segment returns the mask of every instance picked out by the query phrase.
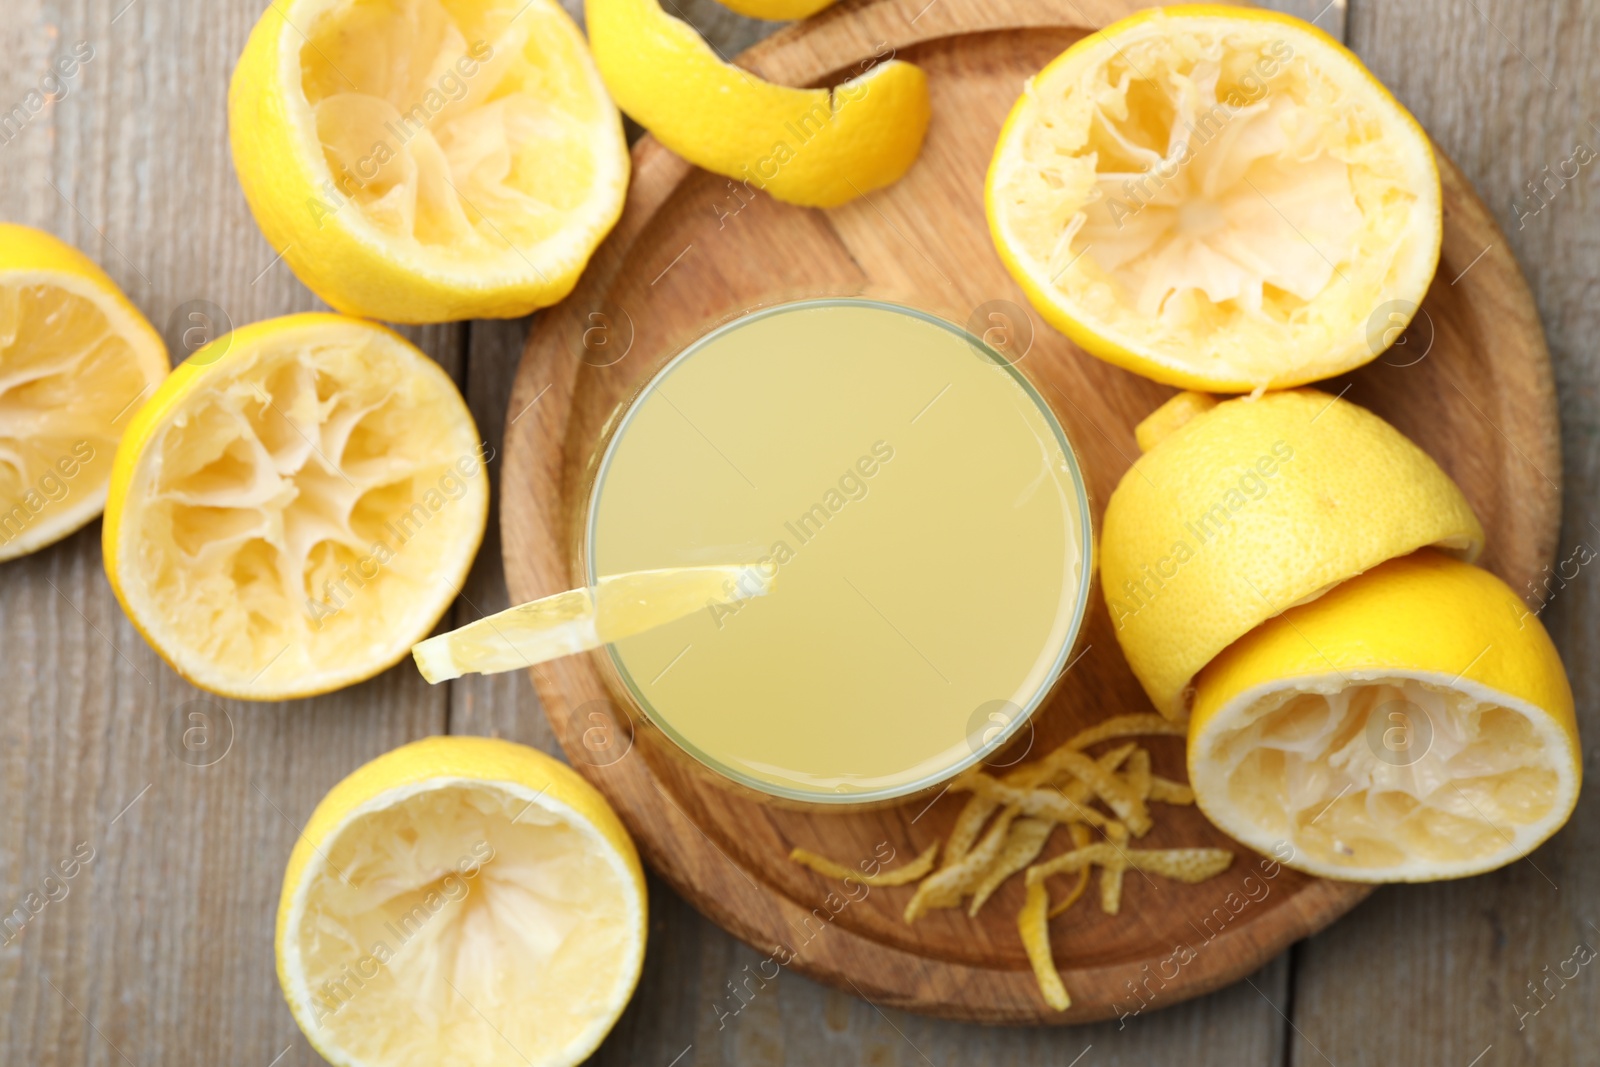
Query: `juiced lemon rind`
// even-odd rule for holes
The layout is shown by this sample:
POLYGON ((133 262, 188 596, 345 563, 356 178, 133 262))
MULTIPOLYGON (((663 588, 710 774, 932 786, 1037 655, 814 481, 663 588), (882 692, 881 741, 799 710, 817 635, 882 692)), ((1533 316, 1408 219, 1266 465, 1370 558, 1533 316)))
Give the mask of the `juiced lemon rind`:
POLYGON ((544 754, 498 739, 438 736, 403 746, 368 763, 334 787, 318 806, 289 859, 280 899, 275 936, 278 978, 292 1013, 317 1052, 339 1067, 410 1067, 467 1055, 473 1063, 570 1067, 592 1055, 632 995, 642 969, 648 920, 643 869, 625 829, 602 797, 574 772, 544 754), (552 988, 531 957, 545 951, 556 953, 601 954, 552 988), (373 944, 344 945, 339 922, 328 906, 356 903, 355 918, 374 931, 373 944), (561 927, 560 913, 568 907, 599 909, 553 942, 546 934, 561 927), (417 966, 426 953, 434 964, 454 958, 455 968, 417 966), (583 887, 558 881, 584 870, 583 887), (322 918, 308 926, 308 911, 315 905, 322 918), (532 1019, 541 1024, 528 1034, 518 1030, 532 1019), (594 1000, 579 1000, 585 981, 594 1000))
POLYGON ((1434 545, 1472 562, 1484 548, 1484 530, 1460 489, 1428 454, 1373 412, 1334 396, 1305 388, 1225 401, 1184 421, 1137 459, 1106 503, 1100 554, 1101 585, 1120 646, 1154 706, 1171 719, 1187 714, 1192 680, 1214 656, 1269 618, 1389 560, 1434 545))
POLYGON ((481 542, 489 500, 482 445, 464 400, 445 371, 392 330, 336 315, 303 314, 256 323, 219 338, 181 364, 131 421, 114 461, 102 540, 107 577, 134 626, 178 673, 203 689, 240 699, 273 700, 313 696, 363 680, 400 661, 453 602, 481 542))
POLYGON ((1042 315, 1089 353, 1150 378, 1186 388, 1226 392, 1288 387, 1331 376, 1372 360, 1397 336, 1421 302, 1436 269, 1442 236, 1440 181, 1430 143, 1418 124, 1343 46, 1309 24, 1273 12, 1207 5, 1185 5, 1143 12, 1083 38, 1033 78, 1006 121, 985 185, 991 232, 1003 261, 1042 315), (1141 118, 1171 125, 1158 133, 1139 128, 1141 118), (1382 311, 1382 330, 1371 329, 1372 316, 1382 311))
POLYGON ((169 371, 164 341, 107 275, 82 253, 47 233, 21 225, 0 223, 0 384, 8 411, 25 415, 10 441, 0 433, 0 526, 0 562, 24 556, 63 539, 91 522, 104 509, 113 453, 134 412, 169 371), (4 349, 16 344, 33 318, 39 337, 20 339, 48 347, 67 346, 52 355, 47 369, 37 363, 8 374, 4 349))
POLYGON ((229 137, 241 186, 267 241, 305 284, 340 312, 402 323, 517 317, 563 299, 621 213, 631 167, 622 126, 577 26, 553 0, 445 8, 436 0, 414 6, 426 24, 414 27, 384 5, 352 5, 336 0, 295 0, 271 5, 258 22, 235 70, 229 94, 229 137), (361 62, 357 43, 372 50, 382 43, 429 50, 426 64, 361 62))
POLYGON ((1217 658, 1199 677, 1187 758, 1197 801, 1216 825, 1242 842, 1318 876, 1373 882, 1434 880, 1482 873, 1523 857, 1558 829, 1573 811, 1581 781, 1581 761, 1572 696, 1558 654, 1538 620, 1504 584, 1486 572, 1430 550, 1391 561, 1263 624, 1217 658))

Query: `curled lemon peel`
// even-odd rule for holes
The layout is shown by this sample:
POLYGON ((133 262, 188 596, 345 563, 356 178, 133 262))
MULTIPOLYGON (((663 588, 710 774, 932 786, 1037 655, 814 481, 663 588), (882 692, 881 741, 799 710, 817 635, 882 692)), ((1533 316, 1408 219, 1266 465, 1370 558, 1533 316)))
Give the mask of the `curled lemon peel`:
POLYGON ((655 0, 589 0, 586 10, 591 46, 601 75, 618 105, 672 151, 700 167, 767 191, 777 199, 802 206, 833 207, 897 181, 918 157, 931 112, 926 76, 920 68, 885 55, 874 55, 856 66, 862 72, 832 89, 785 87, 768 82, 720 58, 691 25, 664 12, 655 0))
POLYGON ((723 6, 739 14, 749 17, 767 20, 795 20, 807 18, 833 5, 838 0, 720 0, 723 6))

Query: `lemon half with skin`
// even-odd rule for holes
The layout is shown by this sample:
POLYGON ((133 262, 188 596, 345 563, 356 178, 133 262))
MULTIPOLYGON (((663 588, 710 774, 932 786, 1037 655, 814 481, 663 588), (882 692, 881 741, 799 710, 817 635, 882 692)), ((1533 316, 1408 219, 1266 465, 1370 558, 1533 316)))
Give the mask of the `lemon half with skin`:
POLYGON ((275 931, 279 982, 294 1017, 317 1052, 339 1067, 569 1067, 589 1057, 620 1015, 638 981, 646 943, 647 893, 636 849, 604 798, 569 768, 533 749, 497 739, 436 736, 404 746, 369 762, 338 784, 319 804, 293 849, 284 878, 275 931))
POLYGON ((1360 881, 1421 881, 1480 874, 1523 857, 1557 830, 1573 810, 1581 782, 1581 756, 1572 694, 1556 649, 1536 616, 1498 577, 1439 553, 1426 550, 1382 565, 1266 622, 1217 657, 1199 676, 1188 749, 1189 776, 1199 805, 1214 824, 1243 843, 1311 874, 1360 881))
POLYGON ((394 664, 439 621, 465 579, 484 531, 489 498, 482 443, 464 400, 445 371, 397 334, 371 323, 327 314, 302 314, 256 323, 219 338, 180 365, 133 419, 116 455, 102 536, 106 575, 134 626, 177 672, 201 688, 240 699, 273 700, 315 695, 361 681, 394 664))
POLYGON ((1351 52, 1315 27, 1277 12, 1208 5, 1184 5, 1145 11, 1081 39, 1033 78, 1004 125, 987 178, 986 203, 991 232, 1002 259, 1041 315, 1089 353, 1154 380, 1193 389, 1233 392, 1292 386, 1341 373, 1375 358, 1416 312, 1436 270, 1442 237, 1442 199, 1437 165, 1426 133, 1351 52), (1375 332, 1368 325, 1381 308, 1392 312, 1375 332))
POLYGON ((338 311, 395 322, 424 323, 475 317, 517 317, 563 299, 622 210, 630 167, 620 116, 608 97, 578 28, 553 0, 281 0, 270 5, 256 26, 234 73, 229 95, 229 130, 236 172, 262 232, 304 283, 338 311))
POLYGON ((60 540, 90 522, 103 510, 115 447, 138 406, 168 373, 168 355, 160 337, 105 273, 84 255, 51 235, 29 227, 0 222, 0 562, 18 557, 60 540))
POLYGON ((1123 477, 1107 502, 1102 529, 1100 575, 1116 636, 1134 673, 1158 710, 1176 720, 1187 714, 1192 679, 1217 654, 1265 620, 1391 558, 1435 545, 1474 561, 1483 547, 1483 529, 1458 487, 1429 456, 1381 418, 1352 403, 1308 388, 1206 405, 1180 393, 1139 427, 1138 438, 1150 447, 1123 477))
POLYGON ((797 20, 807 18, 833 5, 838 0, 718 0, 723 6, 748 17, 766 20, 797 20))
POLYGON ((871 57, 860 66, 863 72, 831 90, 792 88, 773 84, 722 60, 691 25, 664 12, 658 0, 586 0, 586 20, 596 62, 617 104, 677 155, 705 169, 765 190, 777 199, 804 206, 828 207, 840 204, 897 181, 916 160, 932 113, 926 78, 922 69, 899 60, 871 57))

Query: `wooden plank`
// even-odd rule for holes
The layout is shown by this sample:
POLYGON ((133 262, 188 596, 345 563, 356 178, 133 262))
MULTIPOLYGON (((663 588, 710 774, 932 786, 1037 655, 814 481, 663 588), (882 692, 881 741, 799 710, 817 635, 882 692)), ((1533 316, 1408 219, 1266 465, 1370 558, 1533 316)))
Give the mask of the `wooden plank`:
MULTIPOLYGON (((541 402, 530 403, 517 412, 507 412, 510 385, 530 319, 497 322, 475 321, 468 330, 465 394, 483 438, 495 450, 487 465, 491 482, 491 508, 485 538, 475 565, 448 621, 450 626, 461 626, 510 606, 501 563, 499 515, 501 464, 500 445, 506 421, 540 418, 541 402)), ((501 737, 539 748, 565 761, 525 672, 491 675, 468 675, 450 683, 449 733, 501 737)))
MULTIPOLYGON (((1595 430, 1595 398, 1600 392, 1595 338, 1600 331, 1593 281, 1600 273, 1594 165, 1564 164, 1570 180, 1550 181, 1539 200, 1530 196, 1527 182, 1542 182, 1572 157, 1576 144, 1599 150, 1600 69, 1595 56, 1593 7, 1578 0, 1554 0, 1533 10, 1510 0, 1424 0, 1403 4, 1356 0, 1351 11, 1350 44, 1473 180, 1506 234, 1484 257, 1514 255, 1526 274, 1545 323, 1562 404, 1564 471, 1549 473, 1567 486, 1563 527, 1556 553, 1562 572, 1526 596, 1552 631, 1569 669, 1583 730, 1594 736, 1600 681, 1596 577, 1585 563, 1600 546, 1600 441, 1595 430)), ((1591 1062, 1600 1033, 1600 979, 1573 959, 1579 944, 1600 950, 1594 895, 1600 872, 1596 835, 1597 800, 1590 789, 1565 829, 1526 860, 1481 878, 1429 886, 1385 888, 1332 929, 1304 944, 1296 955, 1294 1018, 1300 1032, 1289 1045, 1295 1065, 1406 1063, 1491 1067, 1591 1062)))

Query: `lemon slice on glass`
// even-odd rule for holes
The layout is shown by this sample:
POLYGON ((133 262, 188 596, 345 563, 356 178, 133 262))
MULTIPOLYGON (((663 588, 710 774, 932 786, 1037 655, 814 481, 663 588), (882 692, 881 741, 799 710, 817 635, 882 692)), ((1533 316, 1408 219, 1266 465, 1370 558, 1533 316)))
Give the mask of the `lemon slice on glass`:
POLYGON ((1174 720, 1187 714, 1193 677, 1223 649, 1269 618, 1389 559, 1434 545, 1474 561, 1483 548, 1484 531, 1462 492, 1434 460, 1388 423, 1360 406, 1308 388, 1212 403, 1181 393, 1153 413, 1135 432, 1146 451, 1122 478, 1105 506, 1100 549, 1101 584, 1117 637, 1130 666, 1157 709, 1174 720))
POLYGON ((992 236, 1005 264, 1042 315, 1087 352, 1152 379, 1189 388, 1233 392, 1292 386, 1341 373, 1375 358, 1416 311, 1436 271, 1442 235, 1442 197, 1436 162, 1426 133, 1350 51, 1309 24, 1275 12, 1206 5, 1153 8, 1083 38, 1033 77, 1004 125, 988 175, 985 200, 992 236), (1368 329, 1381 309, 1382 330, 1368 329))
POLYGON ((403 746, 366 764, 334 787, 319 804, 293 850, 286 870, 277 918, 276 957, 279 981, 294 1017, 317 1052, 337 1067, 569 1067, 589 1057, 621 1014, 639 978, 646 942, 647 893, 636 849, 603 797, 565 765, 528 747, 486 738, 434 737, 403 746))
POLYGON ((1257 628, 1213 661, 1199 676, 1188 750, 1189 776, 1198 803, 1215 825, 1243 843, 1314 875, 1358 881, 1423 881, 1479 874, 1523 857, 1567 821, 1580 790, 1582 763, 1571 691, 1556 650, 1538 619, 1504 583, 1486 571, 1428 550, 1384 564, 1257 628))
POLYGON ((361 681, 394 664, 437 623, 465 579, 483 533, 489 499, 482 444, 462 396, 444 370, 398 335, 374 324, 328 314, 304 314, 256 323, 219 338, 180 365, 133 419, 115 458, 103 534, 104 561, 112 587, 138 631, 179 673, 201 688, 241 699, 272 700, 315 695, 361 681))
POLYGON ((806 206, 826 207, 840 204, 897 181, 917 159, 930 118, 931 105, 925 72, 904 61, 869 59, 857 68, 864 71, 833 89, 785 87, 768 82, 721 59, 690 24, 665 12, 658 0, 586 0, 586 20, 596 62, 617 104, 673 152, 702 168, 763 189, 779 200, 806 206))
POLYGON ((239 180, 264 235, 306 285, 339 311, 397 322, 434 322, 473 317, 516 317, 564 298, 622 209, 630 166, 620 117, 571 18, 552 0, 279 0, 261 15, 235 71, 229 95, 229 133, 239 180))
POLYGON ((60 540, 90 522, 103 508, 116 444, 138 406, 168 373, 168 357, 162 340, 104 272, 81 253, 48 234, 25 226, 0 223, 0 561, 19 557, 60 540))
POLYGON ((419 670, 431 684, 473 673, 487 674, 510 671, 590 649, 669 623, 698 611, 739 602, 769 592, 775 578, 758 565, 721 565, 640 571, 602 577, 594 587, 563 592, 503 611, 417 644, 412 651, 419 670))

